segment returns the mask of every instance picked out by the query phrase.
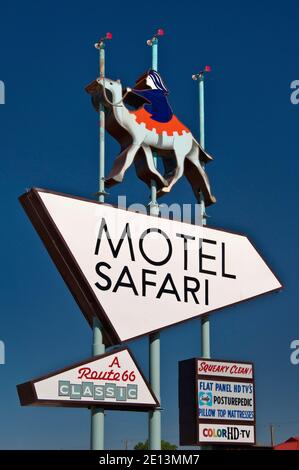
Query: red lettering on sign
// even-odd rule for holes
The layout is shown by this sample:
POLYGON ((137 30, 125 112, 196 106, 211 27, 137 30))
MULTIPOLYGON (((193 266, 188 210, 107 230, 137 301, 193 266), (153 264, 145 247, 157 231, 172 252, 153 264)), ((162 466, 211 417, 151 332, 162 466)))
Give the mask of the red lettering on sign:
POLYGON ((204 361, 200 361, 198 365, 198 373, 215 374, 215 375, 220 374, 225 374, 229 373, 232 375, 239 375, 248 376, 252 375, 252 367, 250 366, 240 366, 236 364, 231 365, 231 366, 223 364, 218 364, 208 363, 204 361))
POLYGON ((231 375, 232 374, 247 375, 251 375, 252 373, 252 367, 245 367, 241 366, 233 365, 230 370, 231 375))
POLYGON ((126 382, 133 382, 137 379, 134 371, 130 371, 126 370, 121 374, 119 372, 115 372, 112 368, 108 371, 100 371, 92 370, 88 367, 83 367, 78 370, 78 379, 82 379, 110 381, 117 382, 121 381, 126 382))
POLYGON ((121 367, 119 363, 118 357, 117 356, 113 359, 112 363, 107 367, 114 367, 112 366, 117 365, 118 369, 119 368, 121 367))
POLYGON ((210 364, 203 361, 201 362, 200 362, 198 371, 199 373, 203 371, 204 372, 209 373, 207 372, 216 373, 225 373, 228 371, 229 367, 230 366, 222 365, 210 364))

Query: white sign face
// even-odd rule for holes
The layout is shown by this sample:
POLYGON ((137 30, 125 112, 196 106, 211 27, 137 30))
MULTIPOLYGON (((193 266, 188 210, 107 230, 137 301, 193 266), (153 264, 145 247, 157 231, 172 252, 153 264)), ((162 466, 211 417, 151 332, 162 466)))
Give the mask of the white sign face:
MULTIPOLYGON (((93 404, 105 407, 130 409, 130 407, 140 408, 149 408, 157 406, 157 401, 132 357, 128 349, 123 349, 116 352, 103 355, 84 363, 78 364, 68 369, 57 372, 47 377, 37 379, 29 383, 33 389, 36 403, 22 403, 29 404, 44 403, 51 404, 70 406, 74 403, 78 406, 89 406, 93 404)), ((18 387, 25 389, 24 384, 18 387)))
POLYGON ((205 379, 200 379, 198 382, 198 415, 200 420, 208 419, 227 420, 254 421, 254 388, 252 383, 238 382, 220 381, 205 379))
POLYGON ((253 379, 253 373, 252 364, 229 362, 225 362, 213 360, 199 359, 198 362, 198 373, 202 376, 206 375, 210 376, 225 377, 244 378, 253 379))
POLYGON ((255 431, 254 426, 234 424, 235 425, 223 424, 205 423, 207 424, 199 423, 199 438, 200 442, 205 443, 225 443, 230 444, 234 443, 247 444, 255 444, 255 431))
MULTIPOLYGON (((98 306, 98 314, 106 329, 113 331, 113 341, 122 342, 242 301, 262 294, 280 289, 281 284, 255 249, 246 236, 236 234, 210 228, 139 214, 110 206, 41 190, 32 190, 34 197, 40 201, 36 212, 46 211, 50 218, 51 230, 57 230, 66 247, 62 257, 71 256, 79 267, 92 295, 98 306)), ((72 289, 75 298, 79 299, 82 280, 77 287, 72 289)), ((48 232, 43 236, 37 221, 35 225, 45 241, 48 232)), ((61 269, 62 276, 69 282, 66 271, 61 269)), ((58 246, 61 254, 60 247, 55 239, 53 251, 58 246)), ((34 217, 27 208, 27 212, 34 223, 34 217)), ((59 269, 59 262, 55 261, 59 269)))

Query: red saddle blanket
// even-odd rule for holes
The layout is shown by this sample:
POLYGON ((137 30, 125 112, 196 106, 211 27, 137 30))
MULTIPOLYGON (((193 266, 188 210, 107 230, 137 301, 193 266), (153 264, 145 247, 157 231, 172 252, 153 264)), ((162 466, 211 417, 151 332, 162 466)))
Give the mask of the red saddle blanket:
POLYGON ((155 129, 158 134, 162 135, 163 130, 168 136, 172 136, 175 131, 180 135, 182 135, 184 130, 186 133, 190 133, 189 129, 181 123, 175 115, 173 115, 170 121, 166 122, 159 122, 152 119, 150 113, 145 110, 143 107, 134 111, 130 111, 130 113, 136 116, 136 122, 140 124, 144 123, 147 129, 151 130, 155 129))

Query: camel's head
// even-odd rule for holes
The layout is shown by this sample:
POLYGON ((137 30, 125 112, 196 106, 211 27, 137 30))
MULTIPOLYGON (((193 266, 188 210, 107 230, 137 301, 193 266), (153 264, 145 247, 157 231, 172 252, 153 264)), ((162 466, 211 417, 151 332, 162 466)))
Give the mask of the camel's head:
POLYGON ((106 106, 110 107, 111 103, 111 102, 115 102, 121 100, 122 96, 122 86, 120 80, 115 81, 109 78, 103 78, 99 77, 97 81, 103 101, 106 106))
POLYGON ((99 108, 99 103, 103 104, 108 111, 114 103, 120 103, 122 100, 122 86, 120 80, 115 81, 111 79, 107 78, 103 78, 99 77, 88 85, 85 89, 88 93, 92 95, 92 101, 93 105, 98 112, 99 108))
POLYGON ((104 87, 106 91, 110 91, 113 95, 116 94, 120 94, 118 93, 122 91, 122 86, 120 80, 117 80, 115 81, 109 78, 105 78, 98 78, 97 81, 100 86, 104 87))

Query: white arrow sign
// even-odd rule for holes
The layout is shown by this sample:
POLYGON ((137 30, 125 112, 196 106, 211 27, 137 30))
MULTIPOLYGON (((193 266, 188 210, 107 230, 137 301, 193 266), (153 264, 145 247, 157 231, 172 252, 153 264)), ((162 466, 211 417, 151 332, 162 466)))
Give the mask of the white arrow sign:
POLYGON ((95 405, 108 409, 117 409, 142 411, 151 409, 159 405, 157 400, 128 349, 124 348, 119 350, 95 357, 56 372, 25 383, 18 386, 19 397, 22 405, 48 405, 72 407, 87 407, 95 405))
POLYGON ((95 313, 105 326, 106 339, 112 343, 125 341, 245 300, 262 294, 280 289, 282 285, 258 253, 246 236, 215 229, 139 214, 96 202, 44 190, 33 189, 20 198, 22 204, 90 324, 95 313))

